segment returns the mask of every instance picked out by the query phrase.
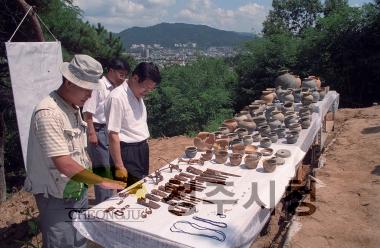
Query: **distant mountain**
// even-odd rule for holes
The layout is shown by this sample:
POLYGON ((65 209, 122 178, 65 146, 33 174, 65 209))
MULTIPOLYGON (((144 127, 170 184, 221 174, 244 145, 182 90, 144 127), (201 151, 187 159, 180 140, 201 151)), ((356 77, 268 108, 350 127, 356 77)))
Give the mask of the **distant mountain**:
POLYGON ((179 23, 163 23, 148 27, 134 27, 124 30, 116 35, 120 36, 125 48, 128 49, 133 44, 152 44, 157 43, 164 47, 173 47, 175 43, 186 43, 188 42, 197 43, 197 47, 203 48, 207 48, 211 46, 237 46, 242 42, 254 38, 253 34, 245 33, 241 33, 216 29, 205 25, 198 25, 179 23))

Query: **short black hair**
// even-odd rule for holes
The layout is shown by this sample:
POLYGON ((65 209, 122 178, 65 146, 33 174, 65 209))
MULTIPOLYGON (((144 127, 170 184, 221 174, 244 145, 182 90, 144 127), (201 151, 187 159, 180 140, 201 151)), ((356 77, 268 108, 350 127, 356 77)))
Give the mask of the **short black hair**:
POLYGON ((108 70, 112 69, 117 70, 126 70, 129 74, 130 70, 130 66, 127 60, 118 58, 114 58, 109 61, 107 66, 108 70))
POLYGON ((142 62, 137 65, 132 73, 132 77, 133 75, 137 75, 139 78, 139 82, 145 81, 145 80, 149 79, 156 83, 156 85, 160 84, 161 80, 161 77, 160 72, 158 68, 154 63, 150 62, 142 62))

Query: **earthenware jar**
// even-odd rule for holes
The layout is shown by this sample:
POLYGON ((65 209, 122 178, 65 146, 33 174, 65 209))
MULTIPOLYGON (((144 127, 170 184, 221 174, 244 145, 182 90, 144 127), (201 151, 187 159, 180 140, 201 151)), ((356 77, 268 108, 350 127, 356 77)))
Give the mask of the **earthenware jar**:
POLYGON ((205 161, 208 161, 212 159, 213 153, 211 149, 208 149, 204 152, 206 153, 201 154, 201 158, 205 161))
POLYGON ((263 124, 266 124, 267 121, 265 117, 263 116, 257 116, 252 118, 253 120, 256 124, 256 126, 259 126, 263 124))
POLYGON ((196 146, 198 150, 199 151, 203 151, 207 149, 211 149, 215 141, 215 136, 213 133, 205 132, 199 132, 197 136, 194 139, 194 146, 196 146))
POLYGON ((286 129, 284 128, 278 128, 274 130, 277 134, 278 138, 284 138, 285 136, 286 129))
POLYGON ((227 137, 226 139, 222 139, 216 140, 214 146, 213 146, 215 150, 226 150, 228 149, 229 141, 227 137))
POLYGON ((276 110, 272 112, 272 119, 274 119, 280 121, 281 123, 283 122, 285 117, 283 113, 280 111, 276 110))
POLYGON ((245 151, 245 147, 244 144, 238 143, 240 144, 235 144, 231 146, 233 154, 234 153, 244 154, 245 153, 244 149, 245 151))
POLYGON ((243 141, 244 145, 248 145, 252 144, 253 140, 252 136, 250 135, 246 135, 244 136, 243 137, 243 141))
POLYGON ((275 132, 270 132, 268 135, 268 139, 269 137, 272 143, 276 143, 278 139, 277 133, 275 132))
POLYGON ((230 132, 228 128, 223 126, 224 127, 219 127, 218 131, 219 130, 222 134, 228 134, 230 132))
POLYGON ((237 166, 241 164, 242 158, 242 154, 238 153, 232 153, 230 156, 230 164, 233 166, 237 166))
POLYGON ((252 134, 253 143, 254 142, 260 142, 261 138, 261 134, 258 132, 254 134, 252 134))
POLYGON ((231 131, 229 132, 233 132, 237 127, 238 126, 238 122, 234 119, 228 119, 224 121, 223 124, 225 126, 231 131))
POLYGON ((315 80, 316 87, 319 88, 321 87, 321 81, 319 77, 318 76, 314 76, 312 75, 307 78, 310 78, 315 80))
POLYGON ((252 154, 256 152, 257 152, 258 148, 257 146, 253 145, 247 145, 245 148, 245 154, 252 154))
POLYGON ((295 89, 294 91, 293 89, 294 102, 296 103, 300 103, 302 98, 301 91, 301 89, 295 89))
POLYGON ((293 102, 286 102, 283 107, 283 112, 292 111, 294 111, 294 106, 293 102))
POLYGON ((279 85, 276 89, 276 94, 279 101, 283 102, 283 96, 287 91, 280 86, 279 85))
POLYGON ((320 97, 319 99, 321 102, 324 98, 326 94, 326 92, 324 88, 320 89, 318 91, 320 97))
POLYGON ((293 75, 290 74, 288 70, 281 70, 280 72, 279 70, 279 75, 275 80, 275 87, 281 86, 281 87, 285 89, 290 88, 297 88, 297 84, 298 86, 296 79, 293 75))
POLYGON ((320 97, 319 93, 315 88, 312 92, 313 100, 312 102, 314 103, 318 102, 320 97))
POLYGON ((270 91, 262 91, 262 94, 260 99, 264 101, 265 101, 266 104, 271 103, 272 103, 275 97, 276 96, 274 92, 270 91))
POLYGON ((275 158, 276 157, 274 157, 267 159, 263 160, 263 168, 265 172, 269 173, 273 172, 276 168, 277 162, 275 158))
POLYGON ((194 158, 196 156, 197 152, 197 147, 193 146, 187 146, 185 149, 185 154, 187 158, 194 158))
POLYGON ((289 125, 289 130, 292 131, 296 131, 300 132, 302 129, 301 124, 299 123, 292 123, 290 124, 289 125))
POLYGON ((295 123, 299 122, 298 121, 298 117, 297 119, 296 115, 289 115, 285 117, 285 121, 284 122, 286 127, 288 128, 290 124, 295 123))
POLYGON ((259 162, 262 156, 262 154, 258 152, 255 153, 246 155, 244 160, 245 166, 246 168, 251 169, 256 169, 259 162))
POLYGON ((292 75, 295 77, 296 87, 296 88, 300 88, 302 83, 302 82, 301 78, 297 75, 292 75))
POLYGON ((259 131, 262 136, 267 136, 265 135, 271 132, 271 129, 269 125, 264 125, 260 127, 259 130, 259 131))
POLYGON ((245 128, 248 132, 248 134, 254 132, 252 131, 256 130, 256 124, 251 118, 250 120, 246 119, 247 120, 239 121, 238 123, 238 127, 241 128, 245 128))
POLYGON ((284 95, 283 96, 283 102, 294 102, 294 97, 292 91, 288 89, 284 95))
POLYGON ((242 138, 244 135, 248 135, 248 130, 244 128, 237 128, 235 131, 235 133, 237 133, 239 137, 240 138, 242 138))
POLYGON ((230 141, 231 143, 231 141, 239 138, 238 134, 234 132, 230 133, 227 134, 228 138, 230 141))
POLYGON ((309 127, 311 123, 309 118, 307 117, 303 117, 302 119, 301 117, 301 121, 300 119, 302 129, 306 129, 309 128, 309 127))
POLYGON ((227 160, 228 156, 228 152, 223 150, 217 150, 215 153, 215 162, 219 164, 224 164, 227 160))
POLYGON ((293 134, 288 134, 286 137, 287 143, 290 144, 295 144, 297 142, 298 136, 292 135, 293 134))
POLYGON ((280 127, 282 124, 282 122, 278 120, 274 119, 273 119, 269 121, 268 125, 270 126, 271 130, 273 130, 280 127))
POLYGON ((264 137, 260 140, 260 146, 264 148, 266 148, 270 147, 272 143, 270 138, 264 137))
POLYGON ((314 98, 311 93, 312 92, 306 92, 302 94, 302 101, 301 99, 302 104, 307 105, 312 103, 314 98))
POLYGON ((213 133, 215 137, 215 139, 221 139, 224 134, 220 131, 217 131, 213 132, 213 133))
POLYGON ((240 144, 243 145, 244 143, 243 144, 243 139, 239 138, 236 138, 234 139, 229 142, 230 146, 232 146, 236 144, 240 144))
POLYGON ((305 78, 302 82, 302 87, 305 88, 313 88, 317 87, 317 83, 315 79, 311 78, 305 78))
POLYGON ((271 105, 272 106, 268 106, 266 107, 265 116, 268 121, 271 117, 272 115, 272 113, 275 109, 275 106, 271 105))
POLYGON ((237 113, 234 118, 235 120, 239 122, 240 121, 244 120, 250 117, 251 117, 251 115, 247 113, 248 114, 237 113))

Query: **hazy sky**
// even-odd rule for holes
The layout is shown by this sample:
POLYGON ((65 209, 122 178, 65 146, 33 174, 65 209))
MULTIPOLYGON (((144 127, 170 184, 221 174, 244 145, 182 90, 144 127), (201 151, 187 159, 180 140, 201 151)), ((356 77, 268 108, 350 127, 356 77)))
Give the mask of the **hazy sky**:
MULTIPOLYGON (((99 22, 109 30, 115 32, 119 32, 127 28, 135 26, 143 27, 157 24, 163 22, 167 22, 171 23, 178 22, 207 25, 219 29, 243 32, 260 32, 262 28, 262 24, 271 7, 272 0, 254 0, 250 1, 246 0, 74 0, 74 4, 78 5, 83 11, 83 17, 91 23, 95 24, 99 22)), ((349 0, 350 5, 354 6, 358 6, 373 1, 367 0, 349 0)))

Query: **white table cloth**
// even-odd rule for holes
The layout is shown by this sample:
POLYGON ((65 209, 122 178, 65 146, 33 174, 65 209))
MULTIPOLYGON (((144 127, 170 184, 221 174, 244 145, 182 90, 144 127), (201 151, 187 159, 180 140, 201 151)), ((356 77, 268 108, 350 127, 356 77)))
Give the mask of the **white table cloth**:
MULTIPOLYGON (((237 167, 206 162, 203 166, 197 165, 192 166, 202 170, 209 168, 240 175, 242 177, 229 177, 227 181, 232 185, 218 188, 228 190, 227 194, 220 190, 217 194, 209 195, 218 187, 213 184, 208 186, 203 192, 197 193, 196 197, 214 201, 219 200, 235 202, 223 205, 223 213, 226 218, 220 218, 217 214, 217 204, 197 203, 197 212, 189 216, 176 216, 168 212, 168 204, 160 203, 161 207, 145 218, 141 218, 139 214, 145 207, 136 204, 136 198, 132 196, 127 197, 121 205, 116 204, 121 198, 115 196, 81 214, 75 215, 74 226, 86 237, 105 247, 212 247, 240 247, 249 246, 257 236, 269 218, 272 210, 281 199, 289 182, 295 175, 296 167, 303 158, 313 142, 314 138, 321 126, 322 118, 332 106, 336 110, 339 96, 336 92, 330 91, 326 96, 324 100, 316 104, 316 112, 312 114, 313 119, 309 128, 301 131, 300 136, 296 144, 287 144, 284 138, 271 146, 275 152, 280 149, 287 149, 291 151, 291 156, 285 159, 285 164, 277 167, 273 173, 264 173, 262 166, 262 159, 255 170, 246 169, 243 164, 237 167), (188 221, 204 227, 215 229, 223 232, 227 238, 223 242, 207 237, 172 232, 170 229, 176 221, 188 221), (113 205, 118 209, 127 204, 131 206, 124 211, 125 215, 121 217, 111 214, 105 215, 103 210, 113 205), (228 228, 222 228, 192 219, 193 215, 199 217, 226 223, 228 228), (256 186, 258 199, 254 198, 253 190, 256 186)), ((158 185, 162 185, 175 175, 177 171, 170 173, 168 169, 162 172, 165 180, 158 185)), ((200 234, 210 234, 211 231, 186 228, 185 230, 200 234)), ((157 186, 153 184, 152 180, 148 179, 145 185, 148 192, 157 186)), ((180 163, 183 170, 188 166, 184 163, 180 163)))

